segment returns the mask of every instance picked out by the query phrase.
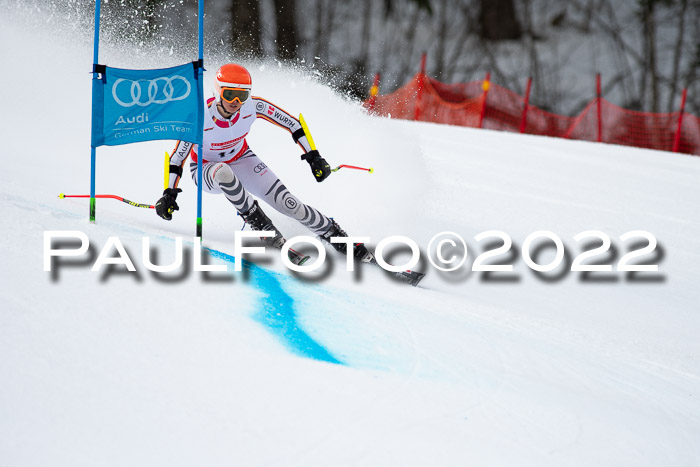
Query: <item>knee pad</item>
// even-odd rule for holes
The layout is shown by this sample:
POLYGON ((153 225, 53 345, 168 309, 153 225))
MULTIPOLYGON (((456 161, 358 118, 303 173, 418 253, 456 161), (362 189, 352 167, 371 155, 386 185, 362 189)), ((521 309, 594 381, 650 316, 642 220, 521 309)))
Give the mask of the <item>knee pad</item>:
POLYGON ((227 185, 231 184, 234 180, 234 175, 232 170, 227 164, 223 163, 219 163, 214 166, 212 172, 212 176, 215 181, 220 185, 227 185))

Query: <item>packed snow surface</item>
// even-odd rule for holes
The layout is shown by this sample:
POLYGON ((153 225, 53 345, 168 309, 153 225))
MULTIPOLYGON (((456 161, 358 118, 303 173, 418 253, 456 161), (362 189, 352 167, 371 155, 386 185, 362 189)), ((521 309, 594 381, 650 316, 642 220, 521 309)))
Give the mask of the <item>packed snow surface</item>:
MULTIPOLYGON (((4 170, 0 171, 2 279, 0 306, 0 455, 2 466, 380 465, 687 466, 700 464, 700 218, 700 157, 372 117, 308 75, 269 63, 249 63, 257 94, 295 114, 303 112, 322 155, 334 166, 342 163, 375 168, 373 174, 343 169, 318 185, 288 134, 262 120, 255 124, 248 143, 300 199, 336 219, 351 235, 370 237, 371 246, 392 235, 408 236, 421 248, 421 262, 414 268, 428 273, 417 289, 398 282, 377 267, 346 272, 344 259, 329 248, 326 266, 310 274, 291 273, 273 253, 249 257, 243 272, 235 272, 233 240, 243 223, 223 196, 204 197, 204 261, 228 268, 228 272, 196 273, 191 266, 197 190, 186 174, 174 219, 166 223, 152 211, 111 200, 97 200, 97 223, 89 224, 87 199, 59 199, 57 194, 89 194, 91 46, 52 29, 37 30, 3 21, 0 36, 7 68, 1 79, 4 170), (468 260, 454 272, 442 272, 428 262, 430 239, 442 232, 458 233, 468 245, 468 260), (91 240, 89 253, 56 261, 51 272, 43 271, 46 231, 81 231, 91 240), (612 265, 609 272, 571 272, 571 264, 579 254, 603 244, 596 236, 575 241, 577 233, 595 230, 610 238, 611 248, 582 264, 612 265), (477 241, 479 233, 495 230, 512 240, 511 249, 483 263, 513 265, 512 272, 471 271, 477 256, 504 244, 496 235, 477 241), (90 270, 110 237, 118 237, 137 271, 119 265, 90 270), (176 237, 183 237, 185 264, 177 273, 151 273, 142 262, 142 238, 149 238, 153 262, 167 265, 176 257, 176 237), (647 237, 619 238, 634 231, 645 231, 659 243, 629 264, 658 265, 658 271, 630 273, 616 270, 624 255, 649 244, 647 237), (541 237, 526 249, 528 235, 546 230, 561 239, 565 258, 552 271, 538 273, 525 262, 523 250, 542 266, 556 259, 554 242, 541 237)), ((152 205, 162 193, 164 154, 174 143, 160 141, 97 149, 97 191, 152 205)), ((121 67, 144 65, 143 59, 105 48, 102 62, 121 67)), ((298 223, 266 209, 286 237, 311 234, 298 223)), ((206 57, 208 83, 219 63, 236 57, 206 57)), ((448 259, 461 251, 446 244, 442 255, 448 259)), ((407 262, 409 250, 400 250, 391 261, 407 262)))

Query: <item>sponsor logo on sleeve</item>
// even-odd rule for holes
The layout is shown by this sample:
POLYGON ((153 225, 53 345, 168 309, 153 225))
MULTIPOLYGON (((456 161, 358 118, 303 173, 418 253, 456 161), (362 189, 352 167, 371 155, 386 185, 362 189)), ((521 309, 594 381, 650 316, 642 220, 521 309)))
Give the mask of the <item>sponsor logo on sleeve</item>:
POLYGON ((182 158, 186 157, 190 150, 193 144, 189 143, 185 143, 181 145, 180 145, 176 155, 181 158, 182 158))
POLYGON ((289 116, 282 112, 276 111, 274 114, 274 118, 278 120, 279 122, 284 124, 290 126, 292 125, 293 121, 289 116))

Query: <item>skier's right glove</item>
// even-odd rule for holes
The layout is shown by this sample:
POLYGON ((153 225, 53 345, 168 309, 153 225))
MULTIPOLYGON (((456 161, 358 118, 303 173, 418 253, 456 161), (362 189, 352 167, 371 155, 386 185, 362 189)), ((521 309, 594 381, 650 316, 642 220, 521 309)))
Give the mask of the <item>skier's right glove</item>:
POLYGON ((301 156, 301 159, 307 161, 311 167, 312 173, 316 179, 317 182, 321 182, 327 178, 331 173, 331 167, 324 158, 320 156, 318 150, 313 150, 301 156))
POLYGON ((183 191, 178 188, 169 188, 164 190, 163 195, 157 202, 155 206, 156 213, 162 218, 168 221, 172 219, 172 213, 177 210, 179 210, 179 207, 176 202, 176 198, 179 192, 183 191))

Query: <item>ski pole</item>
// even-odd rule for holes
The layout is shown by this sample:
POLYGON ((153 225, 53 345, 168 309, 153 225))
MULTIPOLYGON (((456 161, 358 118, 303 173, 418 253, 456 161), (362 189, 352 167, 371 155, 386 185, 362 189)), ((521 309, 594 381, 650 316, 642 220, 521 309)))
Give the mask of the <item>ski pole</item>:
POLYGON ((366 171, 371 174, 375 170, 372 168, 368 168, 360 167, 349 165, 342 164, 332 170, 332 172, 336 172, 342 168, 347 168, 366 171))
POLYGON ((164 168, 164 189, 167 189, 169 185, 169 172, 170 160, 170 156, 167 151, 165 151, 164 168))
MULTIPOLYGON (((153 205, 138 203, 129 200, 119 196, 107 194, 101 194, 95 195, 95 198, 107 198, 116 199, 125 203, 132 206, 137 207, 143 208, 154 209, 153 205)), ((69 198, 90 198, 90 195, 66 195, 62 193, 58 195, 60 199, 69 198)))
POLYGON ((309 130, 307 125, 304 119, 302 114, 300 113, 299 117, 300 123, 309 143, 311 150, 316 150, 316 147, 309 130))
MULTIPOLYGON (((300 123, 303 129, 309 143, 311 150, 316 150, 316 147, 307 125, 304 119, 302 113, 299 116, 300 123)), ((368 171, 369 173, 373 173, 374 169, 372 168, 366 168, 349 165, 342 164, 332 170, 332 172, 336 172, 342 168, 350 168, 352 169, 368 171)))

